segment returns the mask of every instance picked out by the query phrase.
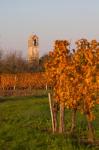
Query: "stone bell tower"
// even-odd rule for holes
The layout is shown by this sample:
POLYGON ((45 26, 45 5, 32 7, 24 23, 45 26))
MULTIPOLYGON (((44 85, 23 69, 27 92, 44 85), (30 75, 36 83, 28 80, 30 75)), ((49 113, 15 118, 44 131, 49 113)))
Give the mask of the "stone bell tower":
POLYGON ((34 64, 38 65, 39 63, 39 41, 37 36, 35 35, 31 35, 28 40, 28 60, 29 64, 34 64))

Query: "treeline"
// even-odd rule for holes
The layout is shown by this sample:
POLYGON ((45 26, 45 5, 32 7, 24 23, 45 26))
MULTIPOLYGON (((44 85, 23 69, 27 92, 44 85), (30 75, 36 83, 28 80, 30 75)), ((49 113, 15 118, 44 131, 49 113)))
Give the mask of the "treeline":
POLYGON ((27 60, 23 57, 21 53, 18 53, 14 51, 15 52, 10 52, 6 54, 4 54, 3 50, 0 50, 0 73, 20 73, 29 72, 27 73, 32 72, 43 72, 44 70, 44 64, 47 59, 48 59, 48 55, 45 55, 39 58, 39 63, 37 66, 36 64, 30 65, 27 60))

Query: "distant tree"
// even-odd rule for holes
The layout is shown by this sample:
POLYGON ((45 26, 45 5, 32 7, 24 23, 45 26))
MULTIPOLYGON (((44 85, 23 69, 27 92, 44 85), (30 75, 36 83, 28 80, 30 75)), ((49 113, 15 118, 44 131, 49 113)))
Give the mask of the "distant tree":
POLYGON ((21 54, 17 54, 16 52, 10 53, 12 52, 9 53, 4 57, 2 67, 2 72, 7 73, 16 73, 20 72, 18 73, 23 72, 27 72, 28 68, 28 65, 26 61, 22 56, 21 54))
POLYGON ((0 50, 0 61, 2 57, 2 55, 3 53, 1 49, 0 50))
POLYGON ((3 64, 3 51, 4 50, 0 49, 0 74, 2 72, 3 64))
POLYGON ((44 67, 46 62, 48 61, 49 57, 49 56, 50 55, 47 54, 43 55, 41 58, 40 56, 39 63, 39 71, 45 71, 45 67, 44 67))

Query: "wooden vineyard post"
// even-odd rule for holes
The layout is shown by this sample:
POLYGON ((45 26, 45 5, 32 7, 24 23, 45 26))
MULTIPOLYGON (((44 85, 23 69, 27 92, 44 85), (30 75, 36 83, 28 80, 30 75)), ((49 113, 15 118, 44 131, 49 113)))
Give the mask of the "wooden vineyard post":
POLYGON ((15 80, 14 87, 13 88, 15 92, 16 89, 16 75, 15 73, 14 80, 15 80))
POLYGON ((48 88, 47 84, 46 83, 46 87, 45 88, 47 92, 48 88))
POLYGON ((52 104, 51 93, 48 93, 48 96, 50 109, 51 116, 52 126, 53 133, 57 132, 56 131, 56 124, 54 116, 52 104))

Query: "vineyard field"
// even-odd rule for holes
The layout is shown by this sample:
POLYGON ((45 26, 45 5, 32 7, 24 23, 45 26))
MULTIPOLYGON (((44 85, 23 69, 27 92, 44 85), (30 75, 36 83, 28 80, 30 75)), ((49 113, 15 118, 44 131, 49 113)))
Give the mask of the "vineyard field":
MULTIPOLYGON (((61 135, 57 133, 57 134, 54 135, 51 130, 51 120, 49 107, 48 102, 48 98, 44 96, 40 97, 8 97, 3 99, 5 100, 0 102, 0 150, 52 150, 72 150, 76 149, 83 150, 90 150, 90 149, 94 150, 98 150, 99 147, 95 146, 92 147, 92 148, 79 142, 79 137, 84 138, 86 137, 86 128, 87 128, 86 124, 86 120, 83 115, 79 114, 81 113, 76 114, 78 115, 77 120, 77 133, 76 137, 72 138, 65 134, 61 135)), ((96 139, 99 139, 99 107, 98 105, 95 109, 96 119, 93 123, 95 128, 96 134, 96 139)), ((71 124, 71 112, 68 110, 66 110, 65 115, 66 119, 65 120, 66 132, 64 133, 67 133, 70 128, 71 124)))

